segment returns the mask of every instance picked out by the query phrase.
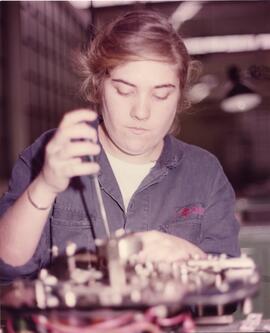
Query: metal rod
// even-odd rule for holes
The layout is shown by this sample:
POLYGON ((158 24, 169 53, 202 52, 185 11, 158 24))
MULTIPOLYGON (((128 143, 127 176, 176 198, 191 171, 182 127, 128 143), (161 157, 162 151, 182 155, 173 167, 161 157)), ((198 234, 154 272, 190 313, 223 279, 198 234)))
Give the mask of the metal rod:
MULTIPOLYGON (((98 178, 97 174, 95 174, 90 177, 93 177, 96 194, 97 196, 99 209, 103 225, 104 226, 107 238, 110 238, 110 234, 109 225, 105 208, 104 202, 102 197, 101 190, 99 185, 98 178)), ((94 157, 91 155, 89 155, 89 159, 91 162, 95 162, 94 157)))

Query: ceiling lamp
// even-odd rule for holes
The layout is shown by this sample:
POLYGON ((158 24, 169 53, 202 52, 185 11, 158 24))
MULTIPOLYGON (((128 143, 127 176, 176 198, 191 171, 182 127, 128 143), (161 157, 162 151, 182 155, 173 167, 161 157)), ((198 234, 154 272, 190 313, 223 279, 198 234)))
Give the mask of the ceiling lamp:
POLYGON ((202 101, 210 95, 212 91, 218 84, 217 78, 213 75, 207 74, 201 77, 199 82, 195 84, 189 89, 188 94, 189 99, 192 104, 196 104, 201 102, 202 101))
POLYGON ((232 88, 228 92, 225 98, 221 103, 221 108, 226 112, 234 113, 237 112, 244 112, 253 109, 259 105, 261 101, 261 96, 259 95, 241 81, 240 72, 237 66, 233 65, 228 69, 228 77, 232 84, 232 88))
POLYGON ((87 9, 91 7, 91 0, 85 1, 73 0, 72 2, 71 0, 68 2, 70 2, 72 6, 78 9, 87 9))

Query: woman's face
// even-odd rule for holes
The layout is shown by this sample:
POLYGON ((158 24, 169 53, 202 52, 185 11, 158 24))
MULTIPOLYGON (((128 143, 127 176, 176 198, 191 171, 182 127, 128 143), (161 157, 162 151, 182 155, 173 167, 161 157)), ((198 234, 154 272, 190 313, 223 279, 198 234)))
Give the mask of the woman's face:
POLYGON ((130 61, 118 66, 111 71, 109 77, 105 79, 103 93, 103 106, 102 111, 103 121, 103 125, 99 128, 100 140, 105 149, 118 158, 136 163, 146 163, 150 161, 155 160, 159 157, 163 146, 163 138, 168 132, 174 119, 180 95, 178 72, 176 65, 154 60, 139 60, 137 61, 130 61))

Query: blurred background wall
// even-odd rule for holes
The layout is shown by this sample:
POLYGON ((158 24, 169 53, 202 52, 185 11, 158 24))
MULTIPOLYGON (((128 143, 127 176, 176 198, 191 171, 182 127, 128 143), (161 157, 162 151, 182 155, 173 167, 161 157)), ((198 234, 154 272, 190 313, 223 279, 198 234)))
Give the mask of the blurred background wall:
POLYGON ((193 59, 201 62, 201 70, 190 93, 192 105, 181 117, 179 138, 207 149, 218 157, 237 194, 237 213, 243 225, 240 237, 242 247, 254 256, 262 271, 262 282, 265 287, 264 298, 258 299, 257 311, 264 311, 270 315, 267 305, 269 298, 270 265, 269 261, 270 189, 270 1, 155 1, 94 0, 74 3, 67 1, 0 1, 0 195, 5 191, 12 166, 19 153, 45 130, 56 126, 64 112, 83 105, 78 93, 78 82, 72 70, 70 59, 73 50, 79 48, 83 40, 90 38, 91 32, 120 14, 132 9, 148 8, 161 12, 170 19, 184 39, 193 59), (243 98, 238 103, 235 110, 226 113, 220 105, 235 83, 229 78, 228 72, 233 65, 238 69, 241 81, 260 97, 260 103, 248 109, 243 98), (84 2, 84 9, 77 7, 84 2))
POLYGON ((64 112, 81 105, 78 93, 78 83, 72 71, 70 61, 72 50, 79 48, 81 43, 90 33, 89 25, 91 21, 95 30, 119 14, 134 8, 149 8, 163 13, 170 18, 186 41, 193 59, 201 61, 201 70, 192 93, 192 107, 182 114, 180 138, 186 141, 200 146, 214 153, 221 162, 238 195, 254 192, 268 192, 268 181, 270 174, 269 142, 270 130, 270 115, 269 111, 270 99, 270 1, 113 1, 94 0, 84 2, 86 9, 77 9, 69 1, 1 1, 0 6, 0 147, 1 154, 0 173, 1 184, 5 184, 18 153, 44 131, 55 126, 64 112), (260 95, 262 101, 258 106, 247 112, 226 113, 221 108, 221 103, 230 87, 227 71, 233 65, 238 66, 242 79, 260 95), (248 39, 248 36, 258 36, 257 40, 248 39))
POLYGON ((10 174, 11 168, 19 153, 42 133, 48 129, 56 126, 62 114, 70 109, 80 106, 78 95, 78 84, 71 68, 71 52, 80 45, 84 37, 86 26, 89 22, 89 14, 76 11, 69 2, 31 1, 20 2, 16 1, 9 2, 5 1, 0 3, 0 73, 1 77, 0 84, 0 150, 1 154, 0 173, 1 182, 3 187, 10 174))

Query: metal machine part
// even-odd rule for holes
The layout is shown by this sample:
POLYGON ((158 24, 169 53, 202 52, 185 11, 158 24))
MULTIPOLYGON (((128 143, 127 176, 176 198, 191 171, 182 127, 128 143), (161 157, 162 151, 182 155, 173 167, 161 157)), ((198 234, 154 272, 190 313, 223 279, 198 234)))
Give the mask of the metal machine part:
POLYGON ((140 262, 138 254, 142 247, 142 242, 136 234, 126 234, 122 231, 118 231, 115 236, 105 241, 96 241, 97 249, 97 254, 83 253, 76 253, 76 247, 75 243, 69 243, 66 248, 66 257, 55 257, 55 263, 47 269, 42 269, 37 279, 33 281, 27 281, 17 280, 4 294, 4 305, 17 306, 10 303, 9 293, 13 293, 17 299, 18 306, 34 307, 39 309, 54 308, 71 308, 75 307, 88 308, 113 307, 126 307, 143 308, 162 304, 168 307, 179 307, 199 304, 220 306, 249 298, 257 291, 259 277, 256 267, 252 259, 245 257, 229 259, 223 256, 217 257, 210 256, 206 259, 193 259, 171 263, 165 262, 154 262, 148 261, 140 262), (35 291, 31 292, 31 300, 19 296, 28 290, 28 295, 31 288, 35 291))
MULTIPOLYGON (((182 317, 188 307, 197 308, 197 317, 203 317, 206 306, 216 307, 216 315, 221 316, 226 314, 226 305, 235 302, 249 302, 258 289, 259 275, 253 260, 244 256, 240 258, 230 259, 223 255, 214 257, 209 255, 206 259, 194 258, 184 261, 170 263, 164 262, 141 261, 139 254, 143 247, 141 240, 136 234, 127 234, 121 229, 107 240, 96 240, 97 253, 93 254, 88 252, 78 254, 75 243, 69 243, 66 248, 66 256, 55 256, 54 263, 49 267, 41 270, 37 279, 33 281, 17 280, 10 286, 2 290, 1 305, 12 313, 37 313, 55 318, 70 314, 78 319, 86 312, 91 313, 108 309, 121 312, 132 311, 133 314, 139 312, 149 324, 154 322, 161 326, 183 321, 189 322, 188 316, 182 317), (162 311, 153 310, 161 307, 162 311)), ((42 320, 40 316, 35 316, 36 321, 42 320)))

